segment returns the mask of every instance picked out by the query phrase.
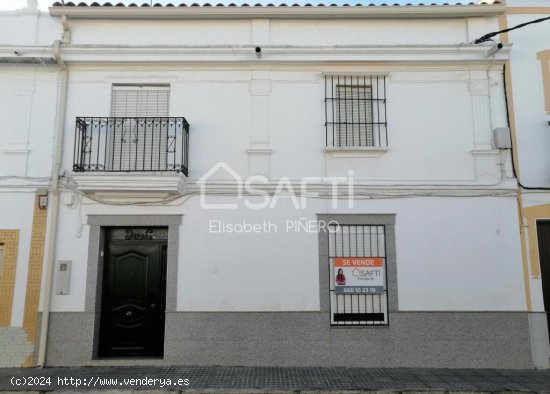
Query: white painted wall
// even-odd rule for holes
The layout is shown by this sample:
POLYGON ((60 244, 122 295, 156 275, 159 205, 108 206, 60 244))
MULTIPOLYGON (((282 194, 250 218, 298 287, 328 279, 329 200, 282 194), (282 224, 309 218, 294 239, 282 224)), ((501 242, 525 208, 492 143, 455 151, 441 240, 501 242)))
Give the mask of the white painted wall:
POLYGON ((52 45, 55 40, 59 39, 62 31, 62 27, 58 20, 52 18, 46 13, 41 13, 34 10, 27 10, 21 9, 16 11, 0 11, 0 41, 1 45, 52 45))
MULTIPOLYGON (((445 43, 468 43, 467 19, 447 20, 317 20, 265 20, 268 29, 262 28, 262 34, 269 34, 269 39, 261 44, 282 45, 332 46, 339 45, 397 45, 416 44, 429 45, 445 43)), ((134 45, 198 45, 202 46, 241 45, 256 45, 262 38, 254 32, 260 27, 254 26, 251 20, 224 20, 142 21, 138 22, 140 27, 136 30, 136 20, 71 20, 72 42, 76 44, 119 45, 123 43, 134 45)))
MULTIPOLYGON (((317 233, 286 231, 286 220, 315 219, 317 213, 395 213, 399 310, 468 311, 505 311, 526 310, 515 198, 419 198, 358 201, 352 210, 344 206, 334 211, 325 200, 309 199, 305 210, 296 210, 288 199, 281 198, 273 210, 251 210, 247 208, 226 211, 204 210, 200 206, 198 197, 193 197, 183 204, 161 207, 127 207, 86 204, 81 208, 81 217, 91 214, 183 214, 183 223, 180 229, 178 273, 178 311, 298 311, 319 310, 319 270, 317 233), (277 231, 243 234, 218 233, 217 220, 227 224, 271 222, 277 226, 277 231), (217 225, 211 229, 211 221, 217 225)), ((88 226, 84 225, 81 237, 77 237, 79 227, 78 208, 63 207, 57 259, 74 261, 71 296, 54 296, 53 311, 83 311, 84 305, 88 226)), ((219 197, 209 201, 224 203, 237 202, 232 198, 219 197)))

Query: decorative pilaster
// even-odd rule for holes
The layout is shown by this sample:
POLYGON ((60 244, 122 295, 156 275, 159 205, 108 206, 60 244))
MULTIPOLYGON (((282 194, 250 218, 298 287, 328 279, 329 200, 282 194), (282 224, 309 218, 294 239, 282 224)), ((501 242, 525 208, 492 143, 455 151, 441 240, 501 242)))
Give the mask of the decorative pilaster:
POLYGON ((468 87, 471 95, 473 121, 474 137, 474 150, 491 150, 491 111, 489 97, 489 81, 484 77, 483 79, 470 79, 468 87))
POLYGON ((2 151, 5 156, 5 160, 4 169, 7 175, 27 176, 27 159, 29 151, 28 145, 29 143, 28 138, 30 130, 30 126, 32 109, 32 102, 35 89, 35 83, 31 81, 21 80, 16 81, 14 122, 11 130, 8 129, 9 141, 2 151))
POLYGON ((272 152, 270 146, 269 131, 269 127, 271 84, 268 71, 254 71, 252 77, 250 84, 251 102, 251 130, 250 145, 247 150, 249 158, 249 175, 262 175, 269 178, 270 174, 270 157, 272 152))
POLYGON ((474 136, 473 134, 474 145, 471 152, 474 157, 476 178, 479 182, 493 182, 501 177, 500 170, 497 163, 499 150, 493 149, 492 144, 491 113, 489 82, 485 71, 471 71, 468 86, 471 98, 472 108, 473 128, 474 136))

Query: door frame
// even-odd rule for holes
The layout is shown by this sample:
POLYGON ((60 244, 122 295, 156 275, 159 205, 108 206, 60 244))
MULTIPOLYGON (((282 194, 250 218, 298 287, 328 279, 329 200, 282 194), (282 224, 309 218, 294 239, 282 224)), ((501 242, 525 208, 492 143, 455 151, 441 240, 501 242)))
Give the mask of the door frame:
MULTIPOLYGON (((546 218, 541 218, 539 219, 535 219, 535 228, 537 251, 539 269, 541 284, 541 293, 542 293, 544 313, 546 313, 547 329, 548 338, 550 341, 550 305, 546 305, 545 298, 550 298, 550 294, 545 296, 545 285, 543 275, 543 271, 546 271, 548 276, 550 276, 550 272, 545 270, 550 269, 550 266, 546 268, 543 268, 544 263, 542 258, 541 251, 541 241, 539 237, 539 225, 544 224, 550 227, 550 219, 546 218)), ((549 242, 550 245, 550 239, 549 242)), ((547 279, 550 280, 550 278, 547 279)))
MULTIPOLYGON (((105 237, 105 227, 168 227, 168 234, 166 266, 166 315, 176 312, 177 302, 177 272, 179 244, 179 232, 182 221, 182 215, 88 215, 89 235, 87 272, 85 300, 85 312, 94 315, 93 342, 89 352, 89 360, 98 359, 99 331, 101 316, 103 277, 105 237)), ((166 327, 165 329, 165 349, 166 347, 166 327)))

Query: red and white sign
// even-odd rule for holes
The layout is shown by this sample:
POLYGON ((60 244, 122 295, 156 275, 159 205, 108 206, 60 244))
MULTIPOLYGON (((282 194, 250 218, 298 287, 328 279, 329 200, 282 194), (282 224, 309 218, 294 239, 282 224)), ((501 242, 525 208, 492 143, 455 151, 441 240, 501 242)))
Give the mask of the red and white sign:
POLYGON ((385 292, 385 276, 384 267, 385 259, 378 257, 339 257, 333 259, 334 269, 335 292, 339 294, 356 294, 360 293, 373 294, 379 294, 385 292))

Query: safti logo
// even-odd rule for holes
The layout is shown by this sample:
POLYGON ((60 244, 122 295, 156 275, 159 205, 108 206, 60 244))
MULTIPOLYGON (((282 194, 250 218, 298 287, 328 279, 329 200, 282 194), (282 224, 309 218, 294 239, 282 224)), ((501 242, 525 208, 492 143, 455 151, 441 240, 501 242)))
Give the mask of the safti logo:
POLYGON ((356 277, 365 278, 377 277, 381 275, 381 273, 380 269, 374 269, 368 270, 356 268, 352 270, 352 275, 356 277))
POLYGON ((292 180, 287 177, 282 177, 277 180, 271 180, 261 175, 255 175, 244 179, 230 166, 224 162, 218 162, 196 182, 200 187, 200 204, 202 209, 223 209, 230 210, 239 208, 239 204, 215 202, 214 196, 237 196, 238 200, 243 202, 247 208, 255 210, 275 208, 280 198, 287 198, 291 200, 295 209, 305 209, 309 198, 329 199, 333 208, 338 208, 339 202, 341 205, 343 199, 347 200, 347 208, 354 208, 353 191, 353 171, 349 171, 347 177, 307 177, 296 180, 292 180), (227 176, 221 180, 215 176, 223 171, 227 176))

